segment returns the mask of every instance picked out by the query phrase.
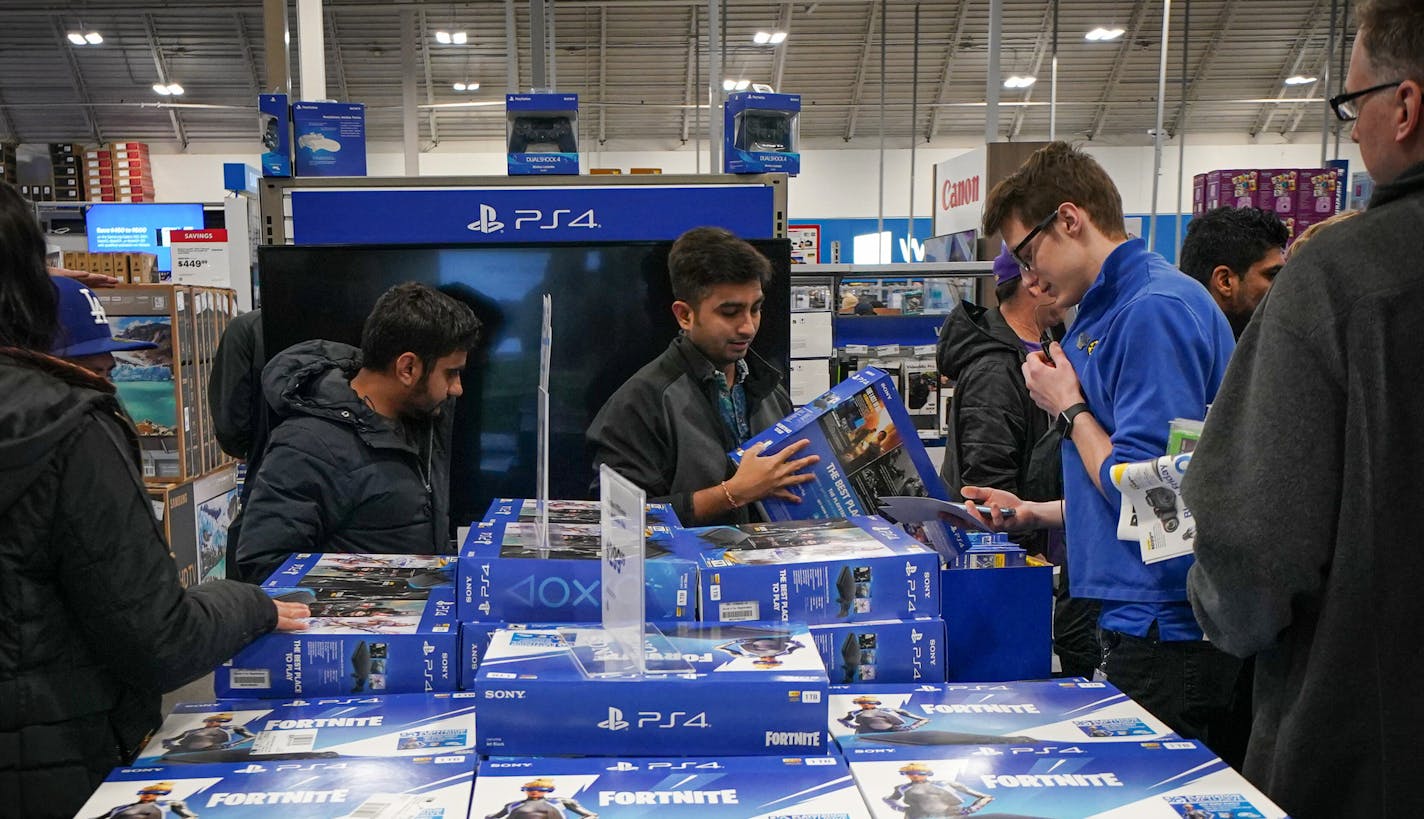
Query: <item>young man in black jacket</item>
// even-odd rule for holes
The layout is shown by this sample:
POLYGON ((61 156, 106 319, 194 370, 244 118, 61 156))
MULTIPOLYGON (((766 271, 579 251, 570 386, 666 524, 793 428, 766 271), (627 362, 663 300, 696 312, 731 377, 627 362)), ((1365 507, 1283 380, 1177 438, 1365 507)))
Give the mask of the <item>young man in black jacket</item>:
POLYGON ((262 373, 267 400, 279 418, 252 487, 237 548, 238 564, 244 580, 261 581, 292 552, 448 554, 449 454, 454 400, 462 394, 461 374, 480 327, 470 307, 424 285, 409 282, 392 288, 377 301, 363 328, 361 349, 322 340, 299 343, 273 358, 262 373))
POLYGON ((683 332, 657 359, 642 368, 613 394, 586 431, 596 466, 606 464, 646 491, 650 501, 671 503, 684 526, 745 523, 751 519, 748 504, 773 496, 797 500, 785 487, 813 480, 813 476, 798 472, 819 459, 794 457, 808 442, 798 442, 769 457, 750 451, 736 467, 726 453, 791 412, 792 407, 778 371, 749 348, 760 326, 764 285, 773 273, 769 261, 752 246, 721 228, 701 227, 685 232, 673 245, 668 262, 675 301, 671 307, 683 332))

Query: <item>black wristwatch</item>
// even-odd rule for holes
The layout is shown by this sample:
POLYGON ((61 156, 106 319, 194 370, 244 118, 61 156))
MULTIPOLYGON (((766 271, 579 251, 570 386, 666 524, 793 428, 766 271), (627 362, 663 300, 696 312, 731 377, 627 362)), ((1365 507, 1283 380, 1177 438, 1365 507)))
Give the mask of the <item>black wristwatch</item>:
POLYGON ((1077 416, 1084 413, 1091 412, 1088 404, 1084 402, 1079 402, 1067 408, 1059 414, 1057 421, 1059 427, 1065 437, 1071 437, 1074 422, 1077 416))

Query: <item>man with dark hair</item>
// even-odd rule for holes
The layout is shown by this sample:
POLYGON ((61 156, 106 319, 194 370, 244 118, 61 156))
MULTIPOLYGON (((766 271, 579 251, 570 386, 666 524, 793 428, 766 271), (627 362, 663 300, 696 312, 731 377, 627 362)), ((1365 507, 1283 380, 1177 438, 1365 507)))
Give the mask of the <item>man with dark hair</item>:
POLYGON ((1197 558, 1187 583, 1200 623, 1215 645, 1238 656, 1256 656, 1255 717, 1244 773, 1294 817, 1424 817, 1424 791, 1412 784, 1424 761, 1417 734, 1424 721, 1424 701, 1409 684, 1424 676, 1423 557, 1418 547, 1419 467, 1424 462, 1423 379, 1424 296, 1419 265, 1424 208, 1424 5, 1415 0, 1365 0, 1357 5, 1358 32, 1341 94, 1330 101, 1339 119, 1355 123, 1351 134, 1377 187, 1363 214, 1333 226, 1296 251, 1245 332, 1187 472, 1183 489, 1197 524, 1197 558))
POLYGON ((1276 275, 1285 264, 1285 247, 1290 238, 1288 230, 1275 213, 1252 207, 1244 208, 1220 207, 1190 220, 1181 250, 1181 269, 1204 285, 1227 318, 1235 337, 1239 338, 1257 306, 1269 290, 1276 275))
POLYGON ((685 526, 744 523, 751 520, 747 505, 771 496, 797 500, 786 488, 814 478, 799 471, 819 459, 793 457, 809 443, 800 441, 769 457, 750 450, 737 467, 726 454, 791 412, 792 407, 778 371, 749 348, 760 325, 764 286, 772 275, 771 263, 749 244, 721 228, 703 227, 685 232, 674 244, 668 258, 673 297, 672 309, 682 332, 657 359, 640 369, 609 398, 586 432, 596 465, 606 464, 648 492, 650 501, 670 503, 685 526))
POLYGON ((1109 477, 1114 465, 1152 460, 1165 454, 1171 419, 1205 417, 1234 347, 1228 324, 1202 287, 1125 233, 1119 193, 1104 169, 1088 155, 1060 141, 1039 150, 1015 173, 994 187, 985 206, 985 232, 1002 234, 1022 268, 1024 281, 1055 297, 1058 307, 1079 306, 1064 346, 1054 342, 1044 354, 1029 355, 1023 369, 1030 396, 1055 417, 1065 439, 1062 446, 1064 501, 1024 502, 1010 492, 965 486, 962 495, 993 507, 1018 506, 1016 516, 1006 521, 996 507, 992 522, 999 527, 1039 528, 1066 523, 1070 585, 1075 596, 1100 600, 1101 667, 1107 678, 1185 737, 1209 739, 1206 726, 1227 707, 1241 662, 1206 643, 1185 596, 1190 555, 1144 564, 1138 543, 1117 538, 1121 496, 1109 477))
POLYGON ((448 522, 449 452, 454 400, 462 394, 461 373, 481 325, 468 306, 422 284, 406 283, 392 288, 379 298, 364 324, 361 349, 321 340, 300 343, 275 356, 262 372, 267 402, 279 418, 252 487, 236 549, 242 578, 258 582, 293 552, 446 554, 450 552, 448 522))

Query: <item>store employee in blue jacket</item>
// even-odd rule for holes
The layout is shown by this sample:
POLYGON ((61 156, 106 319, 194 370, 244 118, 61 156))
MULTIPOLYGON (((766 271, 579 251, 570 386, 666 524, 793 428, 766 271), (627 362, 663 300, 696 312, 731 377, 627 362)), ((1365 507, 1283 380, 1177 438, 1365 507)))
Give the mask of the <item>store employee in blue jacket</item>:
POLYGON ((1172 418, 1202 419, 1221 382, 1234 345, 1231 328, 1205 289, 1138 241, 1126 237, 1120 195, 1108 175, 1092 157, 1058 141, 1034 153, 1020 170, 994 187, 984 209, 986 234, 1001 233, 1030 282, 1078 313, 1061 344, 1051 344, 1047 356, 1031 355, 1024 365, 1025 380, 1036 403, 1056 417, 1063 434, 1064 502, 1028 503, 1000 490, 964 487, 963 495, 995 507, 1019 507, 1007 522, 995 508, 991 524, 1016 528, 1066 525, 1071 587, 1076 595, 1103 601, 1099 627, 1103 671, 1108 679, 1182 735, 1210 742, 1206 727, 1226 710, 1240 662, 1205 641, 1186 596, 1186 576, 1194 558, 1190 555, 1145 565, 1138 542, 1117 539, 1120 496, 1109 477, 1113 465, 1151 460, 1164 455, 1172 418))

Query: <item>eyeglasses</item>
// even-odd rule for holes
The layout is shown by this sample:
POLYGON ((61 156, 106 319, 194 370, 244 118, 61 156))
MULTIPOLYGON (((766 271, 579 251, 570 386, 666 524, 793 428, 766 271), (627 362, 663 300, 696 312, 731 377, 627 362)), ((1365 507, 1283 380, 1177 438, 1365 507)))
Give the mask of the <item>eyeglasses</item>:
POLYGON ((1051 225, 1058 215, 1057 209, 1048 216, 1038 223, 1010 252, 1012 257, 1024 272, 1032 270, 1032 264, 1024 259, 1021 253, 1033 240, 1037 236, 1051 225))
POLYGON ((1356 100, 1378 91, 1396 87, 1402 85, 1403 80, 1376 85, 1359 91, 1341 94, 1328 99, 1328 103, 1340 121, 1347 122, 1356 120, 1359 115, 1360 104, 1356 100))

